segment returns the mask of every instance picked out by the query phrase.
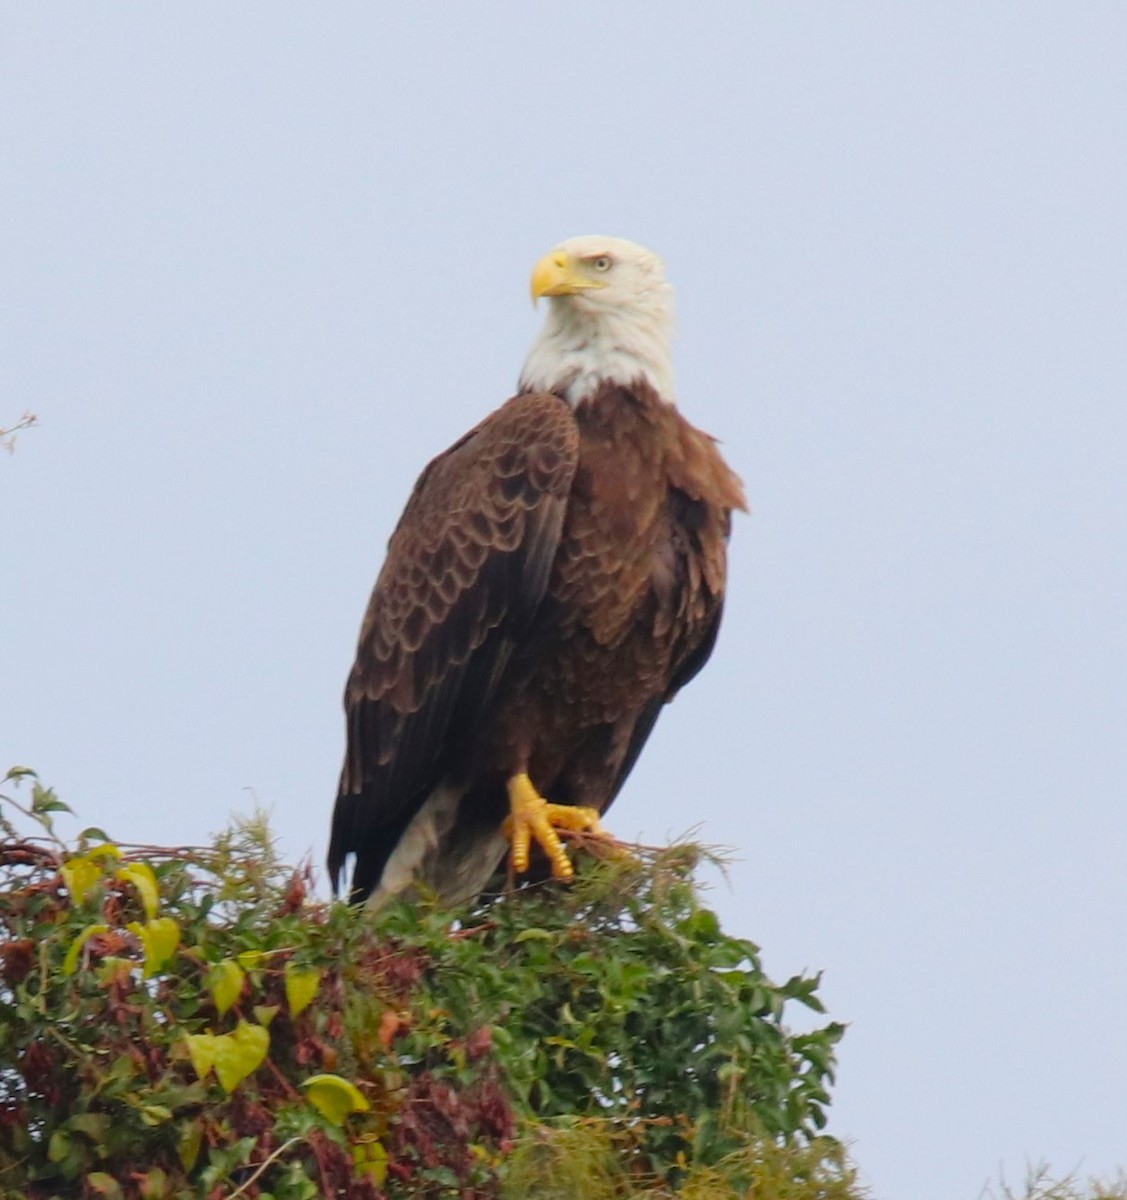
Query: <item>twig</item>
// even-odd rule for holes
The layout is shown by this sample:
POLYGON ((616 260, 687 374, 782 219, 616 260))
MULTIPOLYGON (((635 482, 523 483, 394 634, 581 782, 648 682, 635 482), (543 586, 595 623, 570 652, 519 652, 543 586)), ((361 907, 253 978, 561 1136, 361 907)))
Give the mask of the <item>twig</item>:
POLYGON ((267 1058, 266 1063, 269 1067, 274 1075, 277 1081, 289 1095, 292 1098, 298 1098, 301 1094, 284 1075, 271 1058, 267 1058))
POLYGON ((44 820, 45 814, 35 812, 33 808, 25 807, 7 793, 3 793, 0 798, 5 803, 9 804, 25 817, 45 830, 45 836, 36 835, 35 840, 50 841, 65 854, 67 850, 66 843, 58 837, 44 820))
POLYGON ((237 1189, 229 1195, 228 1200, 234 1200, 248 1190, 279 1157, 295 1145, 306 1140, 304 1137, 296 1136, 291 1138, 280 1146, 260 1164, 256 1171, 237 1189))
POLYGON ((14 450, 15 436, 18 432, 31 428, 38 423, 38 419, 34 413, 26 411, 14 425, 8 428, 0 428, 0 445, 10 453, 14 450))
POLYGON ((450 933, 448 936, 451 941, 458 941, 481 935, 496 929, 498 925, 496 921, 488 920, 478 925, 474 925, 468 928, 463 928, 450 933))
POLYGON ((115 842, 121 850, 153 857, 176 859, 190 857, 220 857, 214 847, 199 845, 187 845, 174 847, 148 844, 121 842, 115 842))
POLYGON ((37 845, 35 841, 44 839, 27 838, 0 842, 0 864, 7 866, 27 866, 38 865, 57 870, 60 862, 59 856, 55 851, 44 846, 37 845))

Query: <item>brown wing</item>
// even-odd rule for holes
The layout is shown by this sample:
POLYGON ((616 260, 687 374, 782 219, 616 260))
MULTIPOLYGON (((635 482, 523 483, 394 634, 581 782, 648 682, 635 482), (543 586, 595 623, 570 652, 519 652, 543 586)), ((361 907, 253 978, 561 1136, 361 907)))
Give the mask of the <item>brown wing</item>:
POLYGON ((362 626, 356 659, 345 692, 347 748, 334 815, 328 860, 334 891, 346 856, 356 854, 353 896, 373 888, 396 842, 431 790, 456 764, 488 715, 490 701, 516 641, 522 636, 543 597, 557 549, 578 454, 578 432, 569 407, 554 395, 521 395, 508 402, 423 470, 392 538, 362 626))
MULTIPOLYGON (((628 747, 609 791, 610 802, 615 798, 632 770, 664 707, 674 699, 679 691, 701 671, 715 648, 723 611, 726 568, 724 553, 730 524, 728 512, 723 509, 701 514, 699 504, 690 503, 700 515, 679 527, 683 534, 695 526, 706 531, 704 540, 710 543, 707 547, 700 546, 700 536, 691 536, 692 547, 690 552, 699 562, 711 558, 713 565, 711 587, 703 578, 704 572, 690 568, 688 554, 680 558, 677 585, 681 613, 689 618, 682 637, 673 648, 669 677, 662 692, 649 701, 638 716, 631 733, 628 747)), ((671 494, 671 507, 674 511, 686 509, 684 495, 674 490, 671 494)))
POLYGON ((747 510, 741 482, 724 461, 713 438, 692 426, 671 406, 657 406, 654 418, 662 424, 668 485, 664 553, 666 568, 663 577, 661 613, 653 633, 658 640, 671 638, 669 672, 661 693, 648 702, 635 720, 627 749, 609 792, 612 800, 626 780, 664 707, 703 668, 715 647, 723 610, 727 570, 727 551, 732 509, 747 510))

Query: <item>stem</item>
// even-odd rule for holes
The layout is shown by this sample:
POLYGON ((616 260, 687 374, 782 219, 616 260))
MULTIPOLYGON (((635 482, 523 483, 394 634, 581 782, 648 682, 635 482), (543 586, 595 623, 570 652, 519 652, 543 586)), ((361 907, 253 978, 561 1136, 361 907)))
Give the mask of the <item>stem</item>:
POLYGON ((295 1136, 284 1143, 260 1164, 256 1170, 241 1186, 229 1195, 228 1200, 234 1200, 245 1193, 264 1173, 282 1155, 295 1145, 304 1141, 305 1137, 295 1136))

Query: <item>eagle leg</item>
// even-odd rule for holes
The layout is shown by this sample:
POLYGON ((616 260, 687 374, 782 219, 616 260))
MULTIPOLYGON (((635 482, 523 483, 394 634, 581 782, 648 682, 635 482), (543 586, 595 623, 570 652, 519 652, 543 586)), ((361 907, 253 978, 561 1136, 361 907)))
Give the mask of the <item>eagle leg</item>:
POLYGON ((503 832, 510 838, 512 846, 511 863, 516 874, 528 871, 531 841, 533 837, 548 857, 554 879, 570 879, 575 871, 555 829, 602 833, 598 811, 594 808, 550 803, 540 796, 527 773, 521 773, 509 779, 507 786, 511 812, 503 827, 503 832))

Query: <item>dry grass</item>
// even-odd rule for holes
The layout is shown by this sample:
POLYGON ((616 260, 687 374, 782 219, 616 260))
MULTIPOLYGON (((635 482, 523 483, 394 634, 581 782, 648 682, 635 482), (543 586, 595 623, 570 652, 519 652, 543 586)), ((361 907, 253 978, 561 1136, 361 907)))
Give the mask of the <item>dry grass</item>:
POLYGON ((506 1165, 504 1199, 571 1200, 691 1200, 867 1200, 843 1146, 829 1138, 783 1145, 774 1139, 749 1135, 745 1145, 713 1166, 697 1166, 686 1171, 673 1192, 665 1181, 626 1173, 623 1166, 625 1160, 609 1122, 585 1121, 539 1126, 518 1145, 506 1165))
POLYGON ((1029 1169, 1021 1185, 1015 1186, 1002 1179, 998 1185, 990 1185, 983 1191, 980 1200, 1127 1200, 1127 1173, 1121 1170, 1114 1179, 1103 1180, 1093 1179, 1084 1180, 1075 1172, 1063 1177, 1056 1177, 1044 1163, 1029 1169))

